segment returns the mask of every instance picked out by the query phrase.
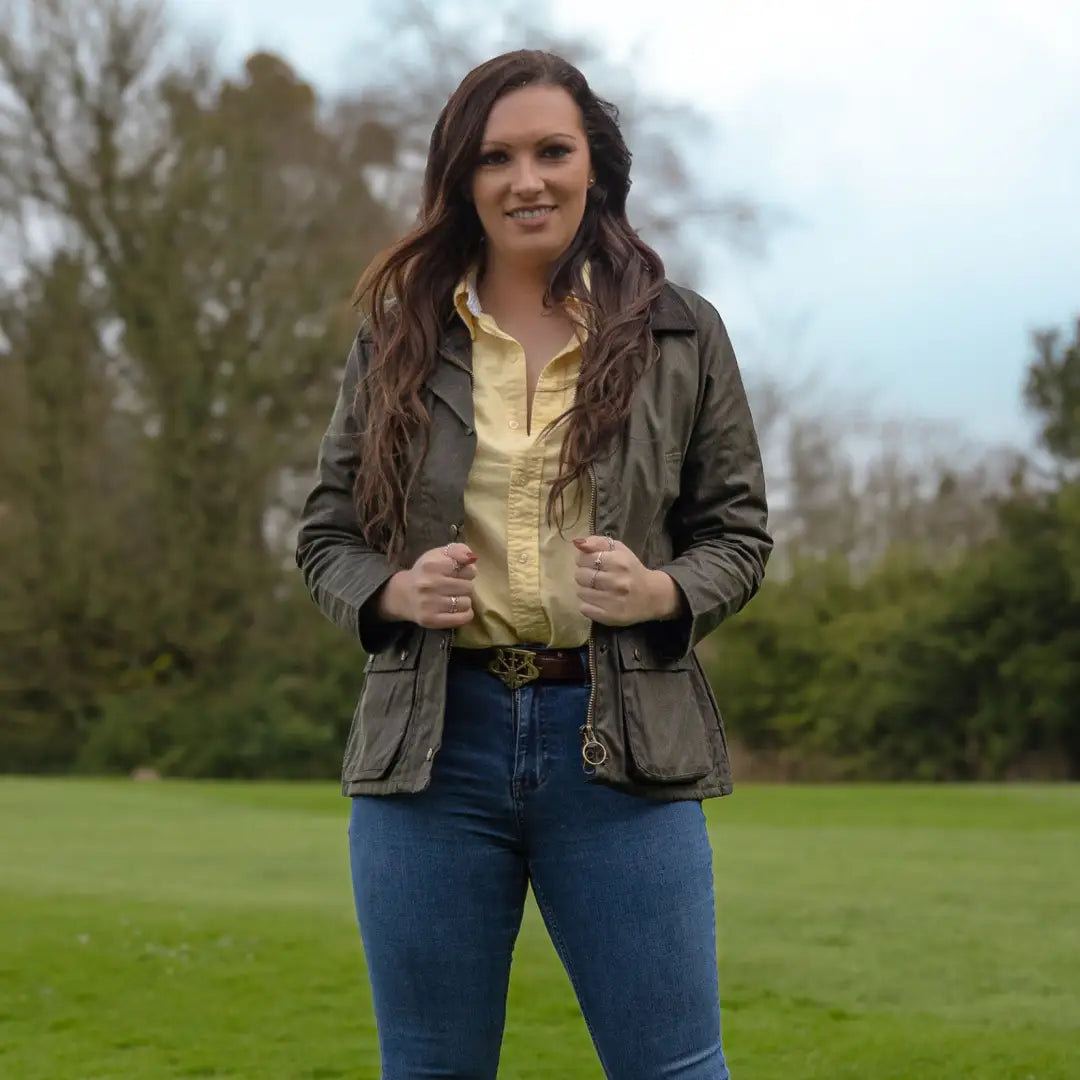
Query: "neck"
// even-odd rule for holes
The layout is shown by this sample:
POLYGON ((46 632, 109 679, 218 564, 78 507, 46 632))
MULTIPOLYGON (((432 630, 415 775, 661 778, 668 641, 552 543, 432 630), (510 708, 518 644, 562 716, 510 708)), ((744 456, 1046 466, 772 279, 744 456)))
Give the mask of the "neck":
POLYGON ((543 264, 522 264, 500 259, 490 252, 477 287, 482 306, 489 312, 518 308, 540 309, 548 283, 549 267, 543 264))

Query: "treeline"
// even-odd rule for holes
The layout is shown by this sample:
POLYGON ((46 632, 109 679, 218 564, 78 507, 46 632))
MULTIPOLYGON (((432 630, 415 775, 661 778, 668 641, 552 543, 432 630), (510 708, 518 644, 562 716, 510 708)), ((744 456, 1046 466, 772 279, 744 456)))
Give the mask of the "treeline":
MULTIPOLYGON (((17 264, 0 278, 0 771, 124 772, 146 766, 174 776, 334 776, 362 676, 358 647, 318 615, 291 564, 294 523, 355 321, 346 298, 365 260, 408 223, 424 139, 437 107, 459 74, 498 46, 452 24, 413 19, 440 46, 416 54, 407 96, 371 77, 352 94, 323 99, 279 57, 261 53, 230 78, 195 51, 186 60, 153 5, 57 0, 0 29, 0 223, 17 264)), ((1003 452, 960 452, 950 441, 841 415, 834 402, 809 411, 793 391, 748 373, 768 461, 779 546, 766 587, 750 608, 707 643, 702 652, 742 753, 787 776, 986 778, 1025 774, 1076 777, 1080 762, 1080 340, 1037 337, 1026 396, 1041 420, 1045 458, 1039 466, 1003 452)), ((753 206, 703 198, 691 183, 681 125, 694 116, 652 103, 575 42, 556 43, 622 104, 637 157, 635 217, 684 277, 695 263, 683 231, 703 214, 739 243, 758 236, 753 206)))
MULTIPOLYGON (((909 524, 909 536, 891 543, 868 566, 842 554, 802 554, 796 538, 794 558, 743 614, 718 632, 709 645, 711 674, 744 754, 774 776, 942 780, 994 780, 1012 777, 1080 778, 1080 319, 1070 342, 1054 331, 1035 335, 1025 391, 1026 403, 1039 419, 1044 468, 1018 458, 1001 490, 979 490, 985 472, 960 476, 950 468, 933 475, 931 493, 898 507, 909 524)), ((830 500, 834 511, 865 493, 830 500)))

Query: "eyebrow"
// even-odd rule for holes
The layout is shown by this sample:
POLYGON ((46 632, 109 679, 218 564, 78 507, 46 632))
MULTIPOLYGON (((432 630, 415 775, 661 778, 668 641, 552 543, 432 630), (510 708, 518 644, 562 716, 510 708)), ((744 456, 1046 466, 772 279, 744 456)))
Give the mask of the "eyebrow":
MULTIPOLYGON (((535 140, 534 146, 550 140, 559 138, 566 139, 576 142, 578 137, 568 133, 558 132, 545 135, 535 140)), ((501 140, 489 139, 483 141, 482 145, 490 147, 509 147, 511 144, 501 140)))

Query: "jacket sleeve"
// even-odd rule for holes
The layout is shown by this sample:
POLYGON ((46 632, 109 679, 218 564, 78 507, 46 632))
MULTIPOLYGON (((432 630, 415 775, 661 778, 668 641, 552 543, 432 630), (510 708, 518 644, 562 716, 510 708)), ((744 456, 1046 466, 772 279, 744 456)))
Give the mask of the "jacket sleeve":
POLYGON ((307 496, 300 519, 295 558, 308 589, 317 606, 330 620, 359 637, 363 650, 371 655, 386 647, 400 629, 400 624, 383 622, 375 612, 377 594, 397 569, 385 555, 366 545, 359 528, 352 492, 359 465, 358 424, 353 409, 355 393, 366 358, 366 347, 359 335, 349 354, 335 408, 320 445, 315 484, 307 496))
POLYGON ((673 540, 674 560, 660 568, 675 580, 685 603, 677 622, 663 623, 663 637, 669 643, 666 650, 683 657, 726 618, 736 613, 754 596, 762 581, 773 542, 767 530, 767 508, 763 470, 756 432, 735 355, 721 318, 712 306, 703 301, 697 318, 699 351, 702 373, 695 422, 683 462, 680 491, 667 523, 673 540))

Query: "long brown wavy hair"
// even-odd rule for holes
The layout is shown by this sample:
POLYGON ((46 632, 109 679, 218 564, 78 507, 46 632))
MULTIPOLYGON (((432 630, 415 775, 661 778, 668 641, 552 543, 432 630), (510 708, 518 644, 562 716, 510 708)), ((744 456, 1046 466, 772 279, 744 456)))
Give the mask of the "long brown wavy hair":
POLYGON ((358 282, 354 301, 366 309, 372 342, 369 371, 358 388, 358 412, 368 418, 360 435, 362 468, 358 471, 353 495, 365 541, 394 559, 405 545, 405 504, 427 452, 430 421, 420 390, 439 362, 438 344, 455 316, 452 293, 470 268, 483 263, 483 231, 470 195, 488 114, 499 99, 513 90, 535 85, 563 86, 580 108, 595 180, 588 193, 583 219, 571 244, 551 268, 544 303, 557 306, 573 295, 582 302, 587 326, 574 404, 556 423, 564 428, 559 474, 548 497, 548 519, 562 524, 564 495, 571 484, 584 481, 592 464, 608 450, 625 423, 638 379, 656 350, 650 328, 650 312, 663 287, 664 269, 660 257, 638 237, 625 216, 632 158, 620 131, 616 106, 595 96, 581 72, 562 58, 546 52, 523 50, 497 56, 471 71, 448 100, 431 134, 417 226, 373 261, 358 282), (589 263, 589 289, 582 274, 589 263))

